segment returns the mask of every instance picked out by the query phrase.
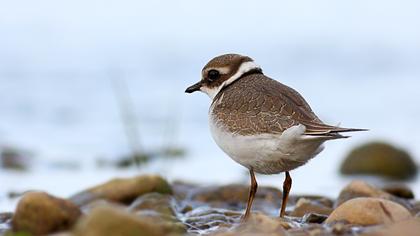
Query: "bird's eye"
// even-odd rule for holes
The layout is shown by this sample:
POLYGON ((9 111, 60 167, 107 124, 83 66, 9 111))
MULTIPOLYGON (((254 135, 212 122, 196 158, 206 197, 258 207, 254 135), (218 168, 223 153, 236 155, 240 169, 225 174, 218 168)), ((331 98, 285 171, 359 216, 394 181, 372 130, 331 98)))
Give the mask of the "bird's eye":
POLYGON ((210 70, 208 73, 208 79, 211 81, 213 81, 219 78, 220 76, 220 75, 219 71, 212 69, 214 70, 210 70))

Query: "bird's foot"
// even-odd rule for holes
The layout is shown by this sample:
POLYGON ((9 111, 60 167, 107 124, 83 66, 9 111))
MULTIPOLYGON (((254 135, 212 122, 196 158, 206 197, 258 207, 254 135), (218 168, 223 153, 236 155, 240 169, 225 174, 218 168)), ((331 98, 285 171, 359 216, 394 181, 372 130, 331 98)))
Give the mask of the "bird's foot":
POLYGON ((249 214, 246 214, 246 213, 242 215, 240 219, 240 222, 241 224, 246 222, 249 218, 249 214))

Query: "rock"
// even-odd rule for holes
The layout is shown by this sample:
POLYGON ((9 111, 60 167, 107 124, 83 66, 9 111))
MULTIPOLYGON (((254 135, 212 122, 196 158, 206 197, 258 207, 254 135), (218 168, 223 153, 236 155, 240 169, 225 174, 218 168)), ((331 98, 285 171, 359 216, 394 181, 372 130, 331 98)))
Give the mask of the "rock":
POLYGON ((329 215, 333 210, 333 209, 309 200, 309 199, 304 198, 300 198, 296 204, 294 209, 290 214, 290 216, 299 217, 303 217, 305 214, 314 213, 322 215, 329 215))
POLYGON ((158 225, 152 222, 146 222, 137 216, 117 207, 103 206, 94 209, 86 216, 79 221, 75 227, 73 232, 74 236, 105 236, 109 235, 116 236, 137 236, 141 235, 148 236, 160 236, 167 235, 158 225))
POLYGON ((303 224, 288 230, 287 229, 288 236, 360 236, 354 232, 358 232, 352 228, 352 225, 340 223, 341 222, 338 222, 332 225, 314 224, 303 224))
POLYGON ((64 232, 61 232, 47 235, 50 236, 73 236, 75 235, 70 232, 66 232, 68 231, 64 232))
POLYGON ((314 203, 315 204, 321 205, 326 207, 331 208, 334 206, 335 200, 333 200, 327 197, 318 195, 291 195, 289 198, 288 203, 289 201, 291 205, 296 205, 298 201, 302 198, 306 199, 314 203))
POLYGON ((357 147, 350 152, 342 164, 340 170, 342 174, 349 175, 361 174, 374 175, 404 180, 413 178, 418 174, 417 166, 410 155, 405 151, 397 148, 389 144, 380 142, 373 142, 357 147))
POLYGON ((28 192, 21 199, 18 204, 12 220, 12 226, 14 231, 23 231, 31 233, 33 235, 41 235, 69 229, 74 224, 81 214, 79 208, 71 202, 67 200, 55 197, 43 192, 28 192))
POLYGON ((248 220, 244 223, 232 228, 228 230, 224 229, 214 234, 216 236, 235 236, 239 235, 244 236, 283 236, 288 235, 284 228, 290 228, 290 224, 283 219, 276 217, 270 217, 264 214, 260 213, 253 213, 248 220))
POLYGON ((378 189, 363 181, 358 180, 354 180, 356 181, 353 181, 344 188, 343 188, 338 197, 336 202, 336 206, 338 206, 347 201, 354 198, 363 197, 368 197, 381 198, 389 200, 392 196, 390 194, 378 189))
POLYGON ((345 202, 333 211, 327 219, 325 223, 330 223, 340 221, 344 221, 351 224, 360 225, 367 225, 388 224, 401 221, 406 220, 412 217, 411 213, 407 209, 400 205, 396 203, 391 201, 378 198, 369 198, 363 197, 361 198, 356 198, 345 202))
POLYGON ((414 199, 414 194, 412 190, 406 185, 404 184, 400 184, 396 183, 394 184, 389 184, 382 188, 382 190, 392 195, 400 198, 409 199, 414 199))
POLYGON ((122 208, 126 207, 125 205, 120 203, 108 201, 109 200, 100 199, 96 199, 98 200, 93 200, 93 201, 86 204, 81 207, 80 207, 83 213, 88 213, 94 209, 98 207, 108 206, 113 207, 118 207, 122 208))
POLYGON ((71 197, 70 199, 75 203, 80 206, 81 206, 98 199, 104 199, 109 201, 127 204, 131 203, 135 199, 139 196, 147 193, 154 192, 162 193, 167 194, 171 194, 172 192, 171 188, 167 181, 162 178, 163 177, 152 175, 143 175, 137 177, 122 179, 124 178, 118 178, 92 188, 86 190, 71 197))
POLYGON ((149 193, 141 196, 133 202, 129 208, 130 211, 135 213, 144 221, 154 223, 158 222, 159 226, 166 233, 185 233, 187 229, 185 225, 181 221, 177 219, 175 209, 175 200, 172 196, 156 193, 149 193))
POLYGON ((330 229, 320 224, 305 224, 298 227, 293 228, 287 231, 288 234, 286 235, 291 236, 332 236, 331 231, 330 229))
POLYGON ((134 201, 129 207, 130 211, 134 212, 142 210, 152 210, 159 213, 167 215, 175 216, 174 204, 174 200, 172 196, 168 195, 165 195, 157 193, 150 193, 142 196, 141 196, 134 201))
POLYGON ((315 213, 307 213, 309 214, 305 214, 302 218, 302 221, 305 223, 315 223, 320 224, 324 222, 328 217, 328 215, 324 215, 315 213))
POLYGON ((351 199, 362 197, 367 197, 380 198, 393 201, 398 203, 410 210, 414 209, 413 208, 412 204, 408 201, 404 199, 396 197, 380 189, 374 187, 363 181, 356 180, 347 185, 340 193, 337 199, 336 203, 336 207, 351 199))
POLYGON ((394 224, 377 227, 372 228, 361 234, 361 236, 394 236, 398 235, 405 236, 418 236, 420 231, 420 219, 413 218, 408 220, 399 222, 394 224))
POLYGON ((343 223, 344 222, 336 222, 332 225, 331 230, 331 232, 335 235, 352 235, 354 234, 354 230, 353 230, 351 225, 343 223))

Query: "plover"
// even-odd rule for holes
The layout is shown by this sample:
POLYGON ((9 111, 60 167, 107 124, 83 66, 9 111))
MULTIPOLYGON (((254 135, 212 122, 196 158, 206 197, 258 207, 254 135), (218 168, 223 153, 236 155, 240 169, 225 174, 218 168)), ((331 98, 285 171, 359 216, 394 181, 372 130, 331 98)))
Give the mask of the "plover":
POLYGON ((251 183, 246 210, 241 220, 246 220, 249 216, 253 200, 257 190, 257 184, 254 172, 265 174, 277 174, 285 171, 285 179, 283 185, 282 205, 280 211, 280 217, 284 217, 288 196, 291 188, 292 182, 289 172, 294 169, 305 164, 323 150, 323 143, 328 140, 345 138, 349 137, 339 134, 343 132, 361 131, 365 129, 344 128, 325 124, 320 120, 300 94, 293 89, 264 75, 262 70, 250 57, 236 54, 226 54, 214 58, 207 63, 202 70, 202 77, 199 82, 187 88, 185 92, 190 93, 197 91, 205 92, 212 101, 209 111, 209 120, 211 133, 218 146, 230 157, 235 161, 248 169, 251 177, 251 183))

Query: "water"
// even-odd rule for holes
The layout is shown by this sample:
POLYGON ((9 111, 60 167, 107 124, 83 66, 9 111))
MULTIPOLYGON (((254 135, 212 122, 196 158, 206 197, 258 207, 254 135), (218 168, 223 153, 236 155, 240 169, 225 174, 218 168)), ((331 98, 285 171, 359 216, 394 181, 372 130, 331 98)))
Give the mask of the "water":
MULTIPOLYGON (((250 3, 218 2, 225 5, 223 9, 216 7, 214 1, 201 4, 185 0, 179 4, 162 2, 142 3, 127 1, 97 5, 92 2, 86 5, 84 1, 75 1, 59 4, 54 1, 44 1, 34 6, 38 11, 29 11, 31 2, 1 4, 0 11, 0 145, 18 147, 32 152, 35 159, 33 168, 28 172, 19 173, 0 170, 0 211, 13 210, 15 202, 7 199, 6 192, 39 189, 61 196, 68 196, 85 188, 117 176, 130 176, 143 173, 158 173, 172 180, 182 179, 203 184, 222 184, 249 181, 245 169, 230 160, 214 143, 208 130, 207 113, 210 100, 203 94, 184 95, 185 88, 199 79, 201 68, 210 58, 218 54, 232 51, 250 55, 262 66, 266 74, 298 90, 322 119, 329 123, 352 127, 369 128, 369 132, 355 134, 351 139, 331 141, 320 155, 304 166, 292 172, 294 183, 292 193, 308 193, 335 196, 343 185, 352 179, 337 176, 339 165, 346 153, 354 146, 373 139, 390 141, 406 149, 420 162, 420 126, 414 124, 420 120, 420 79, 420 33, 416 24, 420 20, 416 10, 418 4, 414 1, 399 3, 376 1, 362 8, 358 5, 314 4, 305 0, 314 10, 298 17, 302 9, 297 3, 280 4, 272 2, 266 5, 256 6, 250 3), (150 163, 141 169, 118 170, 111 168, 98 168, 95 163, 98 158, 112 160, 130 152, 113 83, 115 79, 125 80, 137 118, 141 147, 146 150, 156 150, 168 143, 185 148, 188 153, 186 159, 160 160, 150 163), (81 167, 74 170, 55 168, 53 162, 75 162, 81 167), (233 9, 237 14, 237 21, 229 18, 233 9), (370 14, 375 9, 375 18, 370 14)), ((283 176, 258 176, 259 183, 281 187, 283 176)), ((420 190, 418 180, 409 184, 419 196, 420 190)))

